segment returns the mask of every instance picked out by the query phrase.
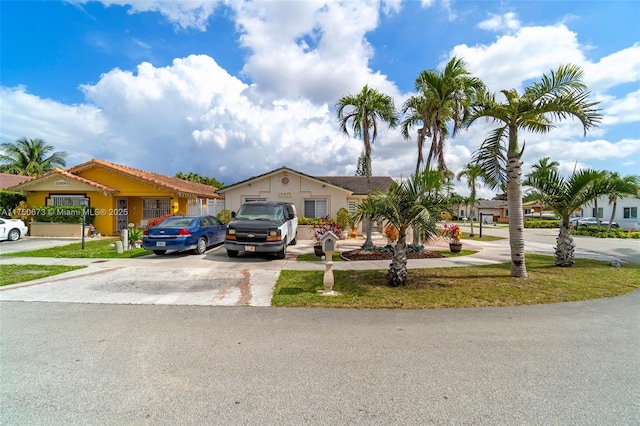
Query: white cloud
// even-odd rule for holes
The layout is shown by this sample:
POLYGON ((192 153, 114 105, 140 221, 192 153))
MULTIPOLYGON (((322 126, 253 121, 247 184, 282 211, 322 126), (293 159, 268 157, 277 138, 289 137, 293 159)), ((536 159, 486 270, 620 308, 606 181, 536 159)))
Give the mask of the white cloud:
MULTIPOLYGON (((185 29, 193 28, 201 31, 205 31, 207 27, 207 22, 221 2, 217 0, 189 0, 185 1, 175 0, 162 0, 144 1, 122 0, 99 0, 106 6, 118 5, 129 8, 129 13, 159 12, 170 22, 178 28, 185 29)), ((79 4, 87 3, 93 0, 66 0, 72 3, 79 4)))
POLYGON ((512 32, 520 28, 520 21, 516 18, 516 14, 512 12, 509 12, 502 15, 490 14, 488 19, 479 23, 477 27, 484 30, 498 32, 512 32))

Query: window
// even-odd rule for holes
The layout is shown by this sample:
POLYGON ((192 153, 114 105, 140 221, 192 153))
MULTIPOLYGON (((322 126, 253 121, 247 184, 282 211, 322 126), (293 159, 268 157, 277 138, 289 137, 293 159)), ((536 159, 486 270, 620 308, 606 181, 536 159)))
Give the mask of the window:
POLYGON ((530 208, 525 208, 524 210, 524 214, 527 215, 531 215, 532 213, 532 209, 530 208))
POLYGON ((623 210, 623 218, 626 219, 637 219, 637 207, 624 207, 623 210))
POLYGON ((604 217, 603 212, 603 207, 599 207, 596 213, 596 209, 595 206, 592 210, 592 216, 593 216, 597 217, 601 219, 604 217))
POLYGON ((82 195, 75 195, 51 194, 47 204, 50 206, 82 206, 82 201, 86 198, 82 195))
POLYGON ((356 212, 356 201, 348 201, 348 211, 350 215, 354 215, 356 212))
POLYGON ((319 218, 327 215, 327 199, 319 199, 313 200, 304 200, 304 216, 310 218, 319 218))
POLYGON ((143 219, 149 219, 162 216, 171 213, 171 200, 167 198, 168 199, 143 199, 143 219))

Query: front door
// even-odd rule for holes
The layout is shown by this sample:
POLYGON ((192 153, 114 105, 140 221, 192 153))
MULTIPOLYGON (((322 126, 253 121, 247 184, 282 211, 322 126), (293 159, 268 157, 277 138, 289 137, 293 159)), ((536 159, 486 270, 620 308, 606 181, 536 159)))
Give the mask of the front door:
POLYGON ((127 229, 128 225, 128 199, 118 198, 116 201, 116 229, 118 233, 124 229, 127 229))

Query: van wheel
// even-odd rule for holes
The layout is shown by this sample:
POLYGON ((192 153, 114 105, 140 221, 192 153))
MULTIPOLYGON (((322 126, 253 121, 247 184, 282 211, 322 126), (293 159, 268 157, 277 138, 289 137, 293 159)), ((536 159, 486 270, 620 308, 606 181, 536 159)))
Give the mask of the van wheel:
POLYGON ((237 257, 238 255, 238 251, 232 250, 227 250, 227 253, 228 257, 233 258, 237 257))
POLYGON ((279 259, 284 259, 286 256, 286 245, 284 245, 281 251, 280 251, 276 253, 276 258, 279 259))
POLYGON ((296 235, 295 235, 293 240, 288 244, 292 245, 296 245, 297 243, 297 232, 296 235))

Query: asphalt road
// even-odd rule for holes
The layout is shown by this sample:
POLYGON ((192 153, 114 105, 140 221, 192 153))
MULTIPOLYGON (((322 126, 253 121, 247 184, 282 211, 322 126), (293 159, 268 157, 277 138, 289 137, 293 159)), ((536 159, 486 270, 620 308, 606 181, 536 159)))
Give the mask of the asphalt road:
POLYGON ((0 358, 0 423, 10 425, 143 424, 323 424, 417 424, 586 425, 636 425, 640 423, 640 291, 622 297, 575 303, 504 308, 453 309, 412 311, 97 305, 83 304, 0 302, 1 345, 0 358))

